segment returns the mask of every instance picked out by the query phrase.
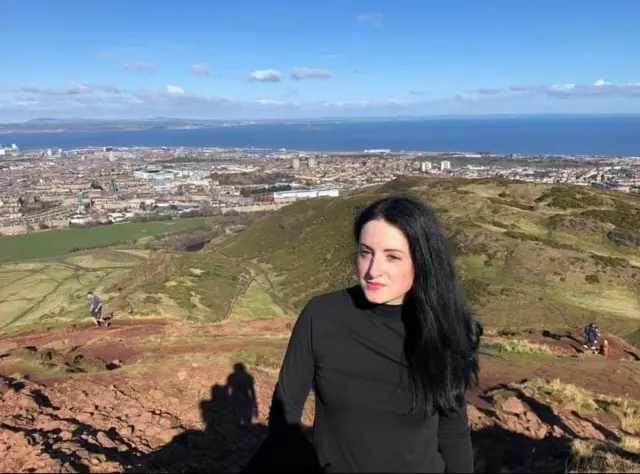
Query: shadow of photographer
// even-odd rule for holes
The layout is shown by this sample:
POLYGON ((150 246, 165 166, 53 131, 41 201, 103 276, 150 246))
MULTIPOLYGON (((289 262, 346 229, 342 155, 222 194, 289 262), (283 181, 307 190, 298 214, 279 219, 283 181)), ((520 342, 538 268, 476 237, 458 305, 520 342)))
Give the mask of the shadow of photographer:
POLYGON ((259 414, 254 378, 247 370, 243 363, 239 362, 234 365, 225 385, 216 384, 211 387, 210 398, 200 401, 201 416, 205 426, 204 430, 187 430, 159 449, 140 457, 126 472, 150 471, 155 472, 247 472, 299 471, 301 465, 306 473, 309 469, 305 466, 316 466, 317 462, 310 438, 310 428, 287 425, 279 401, 275 401, 270 413, 271 418, 277 417, 276 423, 279 427, 288 426, 283 430, 279 428, 277 436, 269 435, 269 429, 265 424, 252 422, 259 414))

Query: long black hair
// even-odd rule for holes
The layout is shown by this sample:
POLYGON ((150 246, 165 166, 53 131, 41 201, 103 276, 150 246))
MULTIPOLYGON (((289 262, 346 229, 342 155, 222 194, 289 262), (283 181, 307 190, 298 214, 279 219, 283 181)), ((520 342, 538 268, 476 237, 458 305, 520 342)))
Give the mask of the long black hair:
POLYGON ((422 400, 426 411, 449 411, 461 408, 466 389, 478 382, 479 363, 477 350, 483 330, 481 325, 476 321, 463 296, 455 270, 452 256, 441 228, 433 210, 421 200, 407 196, 391 196, 377 200, 364 209, 354 220, 354 239, 359 243, 362 229, 369 221, 381 219, 402 231, 408 242, 414 267, 414 282, 404 301, 402 311, 405 330, 404 356, 411 378, 413 389, 413 406, 415 411, 418 400, 422 400))

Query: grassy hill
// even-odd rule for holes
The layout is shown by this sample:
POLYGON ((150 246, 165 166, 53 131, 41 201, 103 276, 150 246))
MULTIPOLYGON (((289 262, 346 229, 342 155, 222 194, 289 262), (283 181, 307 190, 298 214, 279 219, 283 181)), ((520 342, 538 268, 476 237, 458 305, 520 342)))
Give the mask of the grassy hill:
MULTIPOLYGON (((95 290, 107 301, 116 302, 123 299, 118 291, 110 292, 110 288, 125 278, 128 270, 143 267, 148 258, 155 258, 154 248, 180 248, 193 242, 217 235, 225 224, 234 224, 239 218, 210 217, 206 218, 186 218, 155 222, 138 222, 88 228, 53 230, 0 238, 0 332, 32 328, 39 328, 86 320, 88 304, 86 298, 86 291, 95 290)), ((144 305, 136 311, 136 316, 145 315, 144 305)), ((128 306, 121 304, 106 309, 120 308, 128 306)), ((151 305, 153 315, 157 313, 156 305, 151 305)), ((142 294, 142 300, 148 302, 150 297, 142 294)), ((177 312, 175 317, 181 317, 183 313, 177 312)))
POLYGON ((295 203, 280 210, 276 215, 256 223, 243 233, 211 244, 200 254, 172 261, 173 268, 160 279, 153 274, 141 288, 183 302, 197 300, 205 302, 198 319, 214 320, 235 315, 228 312, 229 300, 235 300, 243 317, 268 317, 279 310, 294 316, 312 295, 353 283, 351 225, 357 210, 379 196, 398 193, 412 194, 424 198, 434 207, 447 233, 466 292, 483 322, 494 329, 521 330, 528 328, 564 329, 583 325, 587 320, 595 320, 605 329, 636 340, 640 320, 640 197, 584 187, 486 180, 403 178, 338 199, 324 198, 295 203))
POLYGON ((80 320, 87 318, 88 304, 86 297, 87 291, 92 290, 102 293, 107 285, 122 278, 129 270, 145 259, 145 252, 122 251, 102 249, 89 252, 80 252, 34 261, 0 264, 0 330, 16 327, 40 327, 80 320))
POLYGON ((353 283, 351 226, 354 215, 362 206, 383 195, 401 193, 417 195, 428 201, 436 211, 446 231, 466 293, 482 321, 495 330, 523 330, 529 328, 560 330, 580 326, 593 319, 602 327, 637 343, 640 324, 640 197, 579 186, 449 178, 402 178, 386 184, 370 188, 339 198, 322 198, 294 203, 271 216, 257 221, 240 234, 218 238, 198 253, 179 253, 153 252, 124 275, 111 280, 103 287, 109 296, 108 307, 135 315, 155 315, 193 321, 209 322, 224 319, 251 319, 296 314, 312 295, 353 283))

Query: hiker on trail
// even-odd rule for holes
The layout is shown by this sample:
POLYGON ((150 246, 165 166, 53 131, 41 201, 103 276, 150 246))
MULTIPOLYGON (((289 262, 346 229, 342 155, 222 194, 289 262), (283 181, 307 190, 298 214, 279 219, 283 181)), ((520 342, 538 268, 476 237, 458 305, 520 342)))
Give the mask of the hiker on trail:
POLYGON ((584 329, 586 341, 584 345, 585 348, 594 349, 598 336, 598 329, 594 322, 590 322, 584 329))
MULTIPOLYGON (((301 416, 309 392, 313 387, 315 395, 315 418, 313 431, 314 471, 331 472, 474 472, 472 447, 468 423, 465 394, 469 387, 476 384, 478 372, 478 347, 483 328, 475 319, 464 299, 445 238, 433 210, 421 201, 406 197, 386 197, 369 205, 355 220, 353 232, 357 249, 355 264, 359 284, 313 297, 305 306, 294 325, 273 395, 269 416, 269 444, 278 453, 270 457, 273 463, 308 465, 302 454, 307 450, 288 447, 304 437, 301 416)), ((278 466, 263 466, 264 473, 278 466)))
POLYGON ((102 316, 102 311, 103 307, 101 299, 96 295, 92 292, 90 290, 87 294, 90 304, 90 314, 94 321, 95 327, 102 327, 108 325, 102 316))

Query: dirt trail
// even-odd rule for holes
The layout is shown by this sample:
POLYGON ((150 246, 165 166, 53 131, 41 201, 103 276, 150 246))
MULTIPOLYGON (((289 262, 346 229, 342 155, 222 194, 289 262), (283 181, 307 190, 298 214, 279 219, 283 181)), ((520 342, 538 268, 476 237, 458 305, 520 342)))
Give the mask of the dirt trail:
POLYGON ((226 321, 216 324, 198 326, 162 320, 116 320, 107 328, 98 328, 90 323, 67 328, 38 332, 33 331, 5 339, 0 342, 0 373, 19 373, 45 384, 47 379, 60 380, 59 374, 43 374, 41 368, 24 362, 25 357, 29 360, 35 359, 38 365, 50 369, 62 369, 63 373, 109 370, 137 363, 142 360, 151 362, 185 354, 202 354, 207 356, 245 349, 249 346, 253 350, 264 348, 284 349, 288 340, 280 335, 290 332, 291 322, 288 318, 246 321, 226 321), (166 344, 159 344, 165 337, 170 341, 166 344), (169 338, 178 338, 173 343, 169 338), (255 340, 260 337, 266 340, 255 340))
MULTIPOLYGON (((571 356, 593 352, 583 346, 585 339, 581 330, 572 330, 557 332, 553 332, 546 330, 538 331, 528 330, 521 332, 499 332, 497 336, 485 336, 485 341, 489 341, 493 338, 506 339, 514 338, 548 346, 556 355, 571 356)), ((609 344, 610 352, 608 358, 611 360, 621 360, 640 361, 640 350, 617 336, 609 334, 602 334, 598 341, 600 344, 605 338, 609 344)))
MULTIPOLYGON (((581 354, 589 351, 584 348, 584 334, 579 330, 574 330, 561 333, 553 333, 545 330, 538 333, 526 333, 526 339, 528 340, 548 345, 558 353, 568 355, 581 354)), ((609 342, 610 352, 609 358, 613 360, 629 360, 636 361, 640 360, 640 350, 622 340, 616 336, 608 334, 603 334, 599 340, 600 343, 604 338, 609 342)))
POLYGON ((116 320, 107 328, 97 328, 93 323, 75 324, 67 328, 25 332, 15 336, 6 338, 2 341, 8 343, 13 342, 22 347, 28 346, 45 347, 63 342, 75 345, 82 345, 98 337, 119 338, 125 338, 142 337, 162 333, 171 323, 165 320, 116 320))
POLYGON ((45 347, 61 343, 78 346, 99 339, 110 339, 123 340, 158 335, 173 335, 191 332, 203 332, 215 335, 235 335, 286 334, 291 328, 291 320, 286 318, 273 318, 245 321, 225 321, 220 323, 201 325, 179 323, 162 319, 151 319, 113 320, 110 326, 105 328, 96 328, 93 323, 75 324, 67 328, 46 330, 47 331, 31 331, 3 339, 3 343, 14 343, 22 347, 28 346, 45 347))

